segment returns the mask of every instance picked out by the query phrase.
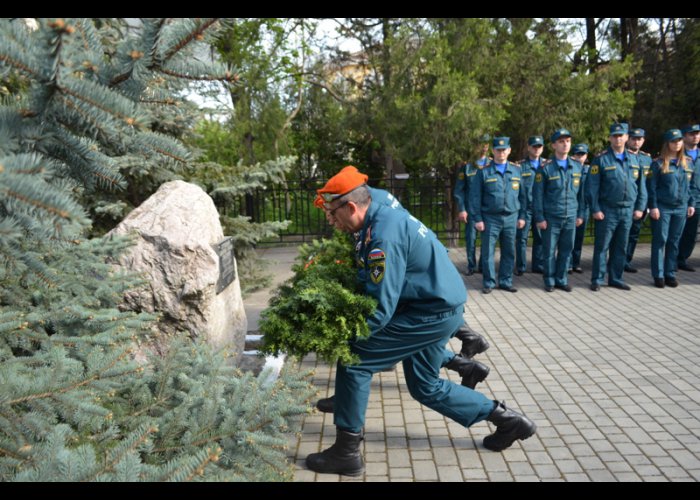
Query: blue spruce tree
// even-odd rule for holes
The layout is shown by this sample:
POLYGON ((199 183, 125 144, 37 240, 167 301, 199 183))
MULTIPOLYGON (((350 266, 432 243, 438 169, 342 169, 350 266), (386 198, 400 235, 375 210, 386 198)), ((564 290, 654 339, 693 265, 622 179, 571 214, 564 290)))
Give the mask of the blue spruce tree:
POLYGON ((91 215, 100 205, 101 193, 115 193, 125 188, 124 166, 140 162, 146 165, 188 164, 189 152, 180 142, 152 125, 160 106, 177 101, 178 80, 213 79, 233 83, 236 77, 219 66, 198 62, 192 55, 196 44, 211 40, 226 22, 215 19, 147 19, 134 29, 117 20, 39 19, 33 29, 24 20, 0 19, 0 75, 9 90, 0 107, 0 398, 0 480, 8 481, 280 480, 292 476, 283 451, 298 416, 306 412, 311 390, 303 378, 289 373, 274 383, 239 372, 228 363, 225 354, 185 340, 173 347, 167 356, 140 367, 132 358, 133 345, 155 318, 118 308, 124 291, 141 283, 138 276, 116 273, 108 263, 129 245, 127 240, 90 239, 91 215))

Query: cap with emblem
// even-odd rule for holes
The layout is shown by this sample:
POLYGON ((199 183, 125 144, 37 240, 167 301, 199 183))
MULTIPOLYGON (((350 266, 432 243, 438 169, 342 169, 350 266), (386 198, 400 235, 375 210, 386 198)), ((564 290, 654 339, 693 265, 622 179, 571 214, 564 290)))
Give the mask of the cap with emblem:
POLYGON ((494 137, 492 144, 492 148, 495 149, 506 149, 510 148, 510 137, 501 136, 499 137, 494 137))
POLYGON ((619 135, 628 134, 628 127, 626 123, 613 123, 610 127, 610 134, 608 134, 612 136, 615 135, 619 135))
POLYGON ((633 138, 644 138, 645 136, 645 130, 641 128, 633 128, 632 130, 631 128, 629 135, 633 138))
POLYGON ((700 124, 693 124, 691 125, 687 125, 681 130, 683 134, 700 131, 700 124))
POLYGON ((362 185, 367 184, 368 176, 359 172, 355 166, 346 166, 337 174, 327 181, 325 186, 317 191, 318 195, 327 203, 352 191, 362 185))
POLYGON ((587 144, 583 143, 579 143, 574 145, 571 150, 571 154, 574 155, 583 154, 587 154, 589 153, 589 149, 587 144))
POLYGON ((528 146, 544 145, 543 138, 542 136, 537 135, 535 136, 530 136, 528 139, 528 146))
POLYGON ((554 131, 550 138, 550 142, 553 143, 557 141, 559 139, 563 137, 572 137, 572 135, 567 129, 563 128, 559 128, 554 131))
POLYGON ((669 129, 664 133, 663 138, 664 142, 669 142, 677 140, 682 139, 682 135, 681 130, 677 129, 669 129))

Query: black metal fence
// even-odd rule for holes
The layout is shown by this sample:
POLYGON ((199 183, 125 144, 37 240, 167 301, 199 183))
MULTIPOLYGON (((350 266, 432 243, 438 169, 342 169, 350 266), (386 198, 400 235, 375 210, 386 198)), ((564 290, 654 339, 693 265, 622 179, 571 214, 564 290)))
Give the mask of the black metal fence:
MULTIPOLYGON (((323 211, 316 208, 313 203, 317 190, 325 184, 325 179, 287 181, 286 186, 278 185, 265 189, 259 189, 241 201, 239 207, 230 207, 238 213, 249 215, 254 222, 277 221, 291 220, 291 224, 276 237, 264 240, 258 245, 265 246, 306 242, 332 233, 332 228, 327 224, 323 211)), ((454 176, 437 175, 411 176, 406 179, 389 178, 377 179, 370 179, 369 186, 385 189, 390 192, 417 218, 436 233, 439 239, 448 247, 464 246, 464 225, 456 221, 457 210, 453 198, 454 176)), ((650 234, 649 218, 642 225, 641 241, 647 241, 650 234)), ((586 230, 586 243, 593 243, 593 224, 590 220, 586 230)))

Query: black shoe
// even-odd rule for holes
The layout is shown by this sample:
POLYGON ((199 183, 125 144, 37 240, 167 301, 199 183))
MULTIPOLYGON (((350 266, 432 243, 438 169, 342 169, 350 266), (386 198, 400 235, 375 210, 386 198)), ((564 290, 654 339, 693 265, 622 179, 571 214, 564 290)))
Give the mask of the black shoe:
POLYGON ((474 389, 476 384, 484 380, 488 375, 490 371, 489 367, 480 362, 457 355, 450 362, 445 365, 446 368, 458 372, 462 379, 461 385, 474 389))
POLYGON ((466 276, 472 276, 474 274, 474 270, 472 269, 468 269, 466 273, 466 276))
POLYGON ((631 289, 632 288, 628 285, 624 283, 617 283, 613 284, 609 284, 609 286, 615 288, 626 291, 630 291, 631 289))
POLYGON ((546 292, 552 292, 554 291, 554 287, 552 286, 545 286, 544 289, 546 292))
POLYGON ((572 292, 572 286, 569 284, 565 284, 567 285, 555 285, 555 288, 561 290, 568 292, 572 292))
POLYGON ((361 475, 364 471, 364 465, 360 449, 361 442, 363 438, 361 433, 353 433, 341 430, 336 427, 337 437, 334 445, 327 449, 319 453, 314 453, 307 456, 306 461, 306 465, 311 470, 320 473, 329 473, 353 476, 361 475))
POLYGON ((638 269, 637 269, 632 266, 626 266, 625 265, 624 272, 633 273, 637 273, 638 271, 638 269))
POLYGON ((543 274, 543 270, 541 269, 532 269, 532 273, 539 274, 543 274))
POLYGON ((598 284, 591 284, 590 286, 590 290, 596 292, 600 290, 600 285, 598 284))
POLYGON ((518 270, 517 270, 514 272, 515 276, 522 276, 524 273, 524 271, 518 270))
POLYGON ((567 272, 567 274, 572 274, 573 270, 571 269, 570 268, 567 272))
POLYGON ((326 413, 334 413, 334 407, 335 395, 328 398, 320 399, 316 404, 316 408, 320 411, 326 413))
POLYGON ((483 439, 483 443, 484 447, 493 451, 501 451, 509 447, 517 440, 525 440, 535 434, 537 428, 535 424, 525 416, 505 407, 505 403, 496 401, 496 406, 486 420, 496 425, 496 431, 492 434, 483 439))
POLYGON ((499 286, 499 289, 502 290, 507 291, 512 293, 516 293, 517 291, 517 289, 515 287, 511 286, 499 286))
POLYGON ((577 266, 572 269, 575 273, 581 274, 583 273, 583 269, 579 266, 577 266))
POLYGON ((487 340, 481 335, 471 330, 468 326, 464 325, 459 329, 455 335, 456 338, 462 341, 462 346, 460 352, 461 356, 469 359, 480 353, 482 353, 489 349, 490 346, 487 340))
POLYGON ((654 285, 658 288, 664 288, 665 286, 665 282, 663 278, 654 278, 654 285))
POLYGON ((666 285, 673 288, 678 287, 679 283, 676 278, 665 278, 664 280, 666 285))
POLYGON ((692 267, 686 264, 681 264, 679 263, 677 268, 688 272, 695 272, 695 268, 692 267))
POLYGON ((490 294, 493 290, 493 288, 491 288, 485 287, 487 288, 483 288, 482 291, 483 294, 490 294))
POLYGON ((477 269, 475 272, 478 274, 483 274, 483 270, 481 269, 477 269))

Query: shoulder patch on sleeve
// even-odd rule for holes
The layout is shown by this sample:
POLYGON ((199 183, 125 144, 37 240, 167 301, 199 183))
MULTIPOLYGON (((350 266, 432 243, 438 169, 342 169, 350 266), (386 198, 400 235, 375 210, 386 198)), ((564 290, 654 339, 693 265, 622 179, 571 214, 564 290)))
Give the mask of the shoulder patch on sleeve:
POLYGON ((367 259, 370 264, 373 262, 382 261, 386 259, 385 254, 380 248, 373 248, 369 253, 367 259))
POLYGON ((375 284, 380 283, 383 279, 385 272, 385 261, 380 261, 370 262, 369 265, 370 270, 369 273, 371 281, 375 284))

